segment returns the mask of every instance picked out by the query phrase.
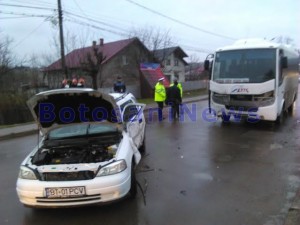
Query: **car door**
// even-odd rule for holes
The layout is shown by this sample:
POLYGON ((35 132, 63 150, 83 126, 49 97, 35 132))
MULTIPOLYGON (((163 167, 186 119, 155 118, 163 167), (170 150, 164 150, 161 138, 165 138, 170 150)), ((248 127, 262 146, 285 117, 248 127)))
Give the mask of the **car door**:
POLYGON ((126 129, 129 135, 132 139, 137 148, 139 148, 142 143, 144 138, 145 124, 145 120, 144 116, 143 111, 145 107, 145 104, 137 103, 129 103, 123 108, 122 113, 123 122, 126 129))

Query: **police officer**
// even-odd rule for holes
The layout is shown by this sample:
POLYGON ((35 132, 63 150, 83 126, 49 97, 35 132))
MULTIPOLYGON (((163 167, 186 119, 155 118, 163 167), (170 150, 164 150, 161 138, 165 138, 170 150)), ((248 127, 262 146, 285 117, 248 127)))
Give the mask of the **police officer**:
POLYGON ((166 99, 166 92, 165 88, 163 84, 164 78, 160 78, 155 86, 154 95, 154 100, 158 105, 158 115, 159 121, 162 121, 164 119, 163 116, 163 109, 164 103, 166 99))
POLYGON ((123 82, 121 77, 119 76, 118 75, 117 80, 114 84, 114 92, 121 93, 125 93, 126 91, 126 86, 124 82, 123 82))

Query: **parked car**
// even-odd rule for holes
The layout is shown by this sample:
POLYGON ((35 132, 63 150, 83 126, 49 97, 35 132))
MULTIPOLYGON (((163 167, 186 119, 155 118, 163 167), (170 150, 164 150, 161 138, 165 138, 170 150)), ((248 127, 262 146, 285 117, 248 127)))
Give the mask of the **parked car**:
POLYGON ((144 104, 138 104, 132 94, 105 94, 92 89, 72 88, 47 91, 37 94, 28 101, 28 105, 40 129, 42 136, 41 140, 35 148, 25 159, 21 164, 16 186, 17 193, 20 201, 26 206, 35 207, 60 207, 77 206, 108 202, 120 199, 128 195, 134 197, 137 191, 135 175, 135 169, 141 158, 140 151, 145 151, 145 119, 143 114, 144 104))

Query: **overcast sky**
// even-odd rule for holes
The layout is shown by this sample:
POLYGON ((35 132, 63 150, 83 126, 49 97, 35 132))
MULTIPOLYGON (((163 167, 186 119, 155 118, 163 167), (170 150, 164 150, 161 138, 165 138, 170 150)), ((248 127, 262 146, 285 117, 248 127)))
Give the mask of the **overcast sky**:
MULTIPOLYGON (((164 31, 168 31, 173 40, 189 55, 196 55, 202 59, 210 52, 219 47, 230 44, 237 39, 246 38, 263 38, 270 39, 280 36, 288 37, 293 39, 298 49, 300 45, 300 34, 299 30, 300 24, 300 0, 294 0, 166 0, 61 0, 64 12, 64 30, 86 38, 88 46, 94 39, 104 38, 105 43, 127 38, 130 30, 145 27, 151 27, 164 31)), ((7 35, 13 39, 12 47, 14 52, 20 56, 47 53, 55 51, 51 47, 51 37, 58 37, 58 28, 54 24, 57 12, 50 9, 57 9, 57 0, 0 0, 0 29, 3 35, 7 35)))

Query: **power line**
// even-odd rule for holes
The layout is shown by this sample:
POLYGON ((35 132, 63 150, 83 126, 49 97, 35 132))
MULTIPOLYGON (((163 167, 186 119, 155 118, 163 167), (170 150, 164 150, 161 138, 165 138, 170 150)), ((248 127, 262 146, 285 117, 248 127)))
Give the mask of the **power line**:
MULTIPOLYGON (((72 12, 64 10, 65 15, 66 15, 71 19, 64 19, 67 21, 78 24, 96 29, 118 35, 119 36, 128 37, 128 30, 115 26, 114 25, 90 18, 86 15, 76 2, 76 0, 74 0, 78 7, 85 16, 82 16, 72 12), (107 26, 111 28, 115 28, 116 30, 109 29, 105 28, 75 19, 72 19, 72 16, 78 18, 97 23, 107 26), (122 31, 124 32, 119 32, 122 31)), ((50 18, 54 16, 52 15, 30 14, 26 13, 8 12, 0 11, 0 13, 5 14, 16 15, 24 17, 37 17, 50 18)), ((187 24, 180 21, 167 16, 155 11, 141 5, 130 0, 126 0, 129 2, 137 5, 151 11, 152 12, 164 17, 172 20, 183 25, 191 27, 192 26, 193 29, 197 29, 191 25, 187 24)), ((4 5, 8 6, 26 8, 39 9, 46 10, 57 11, 57 9, 45 7, 40 7, 24 5, 8 4, 6 4, 0 3, 0 5, 4 5)), ((181 45, 192 51, 195 51, 205 53, 211 52, 211 51, 207 49, 203 49, 189 46, 181 45)), ((24 39, 27 39, 34 31, 38 29, 41 25, 40 25, 27 35, 24 39)), ((20 45, 18 43, 16 46, 20 45)), ((196 28, 199 29, 201 28, 196 28)))
POLYGON ((79 18, 85 19, 89 21, 101 24, 107 26, 115 28, 119 30, 121 30, 125 32, 127 32, 127 30, 121 28, 107 23, 96 20, 86 17, 81 16, 74 13, 72 13, 68 11, 64 11, 65 13, 66 14, 67 14, 78 17, 79 18))
POLYGON ((79 24, 85 26, 86 26, 100 30, 115 34, 122 36, 128 37, 128 34, 123 33, 111 30, 112 29, 108 29, 94 25, 84 22, 76 20, 77 19, 64 19, 67 21, 79 24))
POLYGON ((13 12, 7 12, 0 10, 0 14, 15 15, 27 17, 41 17, 48 18, 52 17, 52 15, 48 15, 34 14, 23 13, 13 12))
POLYGON ((13 19, 27 18, 31 17, 33 16, 12 16, 10 17, 0 17, 0 20, 13 19))
MULTIPOLYGON (((14 2, 22 4, 33 4, 35 6, 45 6, 49 7, 50 6, 56 8, 56 4, 51 3, 39 0, 23 0, 25 1, 19 0, 14 0, 14 2)), ((8 0, 9 3, 5 3, 7 4, 10 4, 10 1, 12 0, 8 0)))
POLYGON ((194 26, 171 17, 163 14, 159 12, 142 5, 131 0, 125 0, 128 2, 137 6, 153 13, 160 16, 170 20, 177 23, 193 29, 205 33, 215 36, 228 39, 235 40, 237 39, 232 37, 231 37, 220 34, 219 34, 194 26))
MULTIPOLYGON (((123 29, 110 24, 106 23, 96 20, 86 17, 81 16, 77 14, 64 10, 63 12, 66 14, 72 15, 80 18, 88 20, 94 22, 99 23, 106 26, 113 27, 120 30, 127 31, 123 29)), ((0 5, 15 7, 27 8, 34 9, 39 9, 48 10, 57 11, 57 9, 51 8, 40 7, 24 5, 8 4, 6 4, 0 3, 0 5)), ((42 16, 38 16, 36 17, 40 17, 42 16)))
POLYGON ((72 0, 74 1, 76 5, 82 13, 86 16, 87 16, 80 6, 79 5, 76 0, 72 0))
POLYGON ((195 47, 187 45, 181 45, 183 44, 179 45, 183 47, 187 50, 198 52, 205 53, 210 53, 214 51, 214 50, 207 49, 195 47))
POLYGON ((29 37, 37 30, 38 30, 45 21, 46 20, 42 21, 42 23, 41 23, 35 28, 30 32, 20 41, 14 46, 12 47, 13 49, 20 45, 22 43, 29 37))
POLYGON ((46 10, 57 11, 57 9, 45 7, 28 6, 24 5, 8 4, 6 4, 0 3, 0 5, 14 7, 26 8, 33 9, 39 9, 46 10))

